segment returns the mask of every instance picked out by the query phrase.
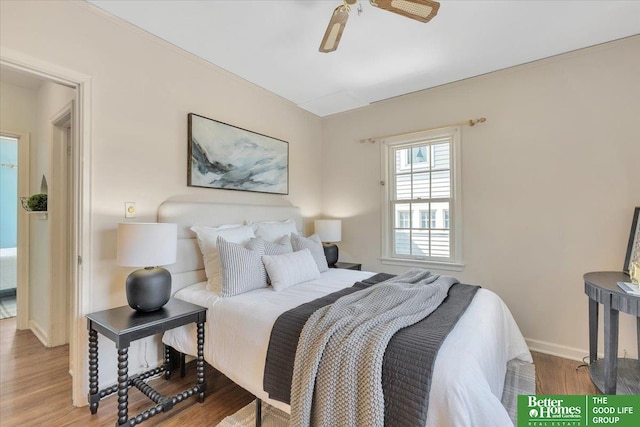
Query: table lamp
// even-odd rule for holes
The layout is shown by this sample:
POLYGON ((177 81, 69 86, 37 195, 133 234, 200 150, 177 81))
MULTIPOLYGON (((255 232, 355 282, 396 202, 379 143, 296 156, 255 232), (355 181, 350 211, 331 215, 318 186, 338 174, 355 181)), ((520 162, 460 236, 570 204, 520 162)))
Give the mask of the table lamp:
POLYGON ((314 220, 314 228, 315 232, 323 243, 323 247, 329 267, 333 267, 338 260, 339 251, 335 242, 341 242, 341 230, 342 220, 328 220, 314 220))
POLYGON ((177 245, 177 224, 169 223, 119 223, 117 237, 117 265, 131 267, 145 267, 131 273, 126 280, 126 293, 129 306, 138 311, 143 312, 158 310, 168 302, 171 294, 171 276, 169 272, 160 266, 176 263, 177 245))

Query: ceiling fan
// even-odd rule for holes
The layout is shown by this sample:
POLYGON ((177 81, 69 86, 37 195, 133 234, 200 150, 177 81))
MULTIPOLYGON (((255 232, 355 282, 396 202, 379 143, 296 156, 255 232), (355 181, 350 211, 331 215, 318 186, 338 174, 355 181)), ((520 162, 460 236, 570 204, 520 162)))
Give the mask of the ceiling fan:
MULTIPOLYGON (((371 5, 425 23, 430 21, 437 13, 440 5, 438 2, 429 0, 369 0, 371 5)), ((319 51, 325 53, 334 52, 337 48, 348 19, 350 10, 350 6, 356 4, 359 0, 343 0, 344 3, 335 9, 321 43, 319 51)))

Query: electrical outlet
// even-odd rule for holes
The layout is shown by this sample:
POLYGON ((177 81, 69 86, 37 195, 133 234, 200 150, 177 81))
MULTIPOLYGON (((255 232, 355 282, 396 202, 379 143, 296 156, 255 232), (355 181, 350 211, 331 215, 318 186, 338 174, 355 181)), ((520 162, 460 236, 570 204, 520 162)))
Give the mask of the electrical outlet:
POLYGON ((135 202, 125 202, 125 218, 135 218, 136 216, 136 206, 135 202))

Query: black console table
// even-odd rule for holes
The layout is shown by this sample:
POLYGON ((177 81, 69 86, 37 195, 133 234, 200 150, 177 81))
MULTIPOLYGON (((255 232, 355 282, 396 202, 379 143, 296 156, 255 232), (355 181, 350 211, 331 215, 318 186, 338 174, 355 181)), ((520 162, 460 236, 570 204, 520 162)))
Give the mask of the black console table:
POLYGON ((617 281, 630 282, 629 276, 621 272, 593 272, 584 274, 585 292, 589 297, 589 343, 590 373, 593 382, 602 394, 640 394, 640 360, 630 359, 618 359, 618 328, 620 311, 637 317, 637 337, 638 353, 640 358, 640 298, 626 293, 617 286, 617 281), (604 304, 604 360, 597 360, 598 326, 598 314, 599 304, 604 304))
POLYGON ((89 335, 89 389, 88 400, 92 414, 97 413, 99 400, 116 392, 118 393, 118 418, 115 426, 134 426, 160 413, 169 411, 176 404, 196 394, 200 403, 204 401, 206 386, 204 375, 204 323, 206 319, 206 308, 172 298, 165 306, 158 310, 146 313, 138 312, 126 306, 93 313, 87 315, 89 335), (129 377, 128 372, 128 348, 133 341, 190 323, 197 323, 197 380, 196 385, 174 396, 163 396, 144 381, 153 376, 164 372, 165 380, 170 378, 170 347, 164 347, 164 364, 148 371, 129 377), (118 351, 118 384, 101 390, 98 389, 98 332, 114 342, 118 351), (128 391, 129 387, 136 387, 157 405, 129 419, 128 412, 128 391))

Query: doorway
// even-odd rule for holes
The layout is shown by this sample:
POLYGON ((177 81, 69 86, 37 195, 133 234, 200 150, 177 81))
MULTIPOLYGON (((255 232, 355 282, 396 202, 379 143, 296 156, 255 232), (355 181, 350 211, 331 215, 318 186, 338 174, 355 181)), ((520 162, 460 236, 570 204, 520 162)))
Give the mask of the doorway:
POLYGON ((29 190, 30 160, 30 134, 24 132, 0 128, 0 139, 9 146, 3 144, 3 151, 8 148, 10 154, 1 162, 5 164, 2 179, 2 192, 2 219, 3 223, 7 217, 11 219, 7 224, 7 229, 0 231, 3 236, 3 246, 10 249, 5 251, 0 274, 10 276, 5 283, 8 290, 4 292, 7 304, 15 303, 15 307, 11 307, 11 311, 6 307, 10 315, 16 315, 16 328, 21 329, 29 329, 29 287, 23 285, 29 282, 29 270, 28 266, 29 252, 29 220, 27 212, 22 209, 18 196, 22 194, 27 194, 29 190))
MULTIPOLYGON (((3 51, 0 60, 3 81, 8 74, 12 73, 73 89, 75 102, 69 104, 70 114, 54 114, 50 111, 40 115, 40 119, 46 119, 48 124, 45 131, 42 127, 37 128, 36 136, 45 138, 51 144, 45 160, 51 165, 49 185, 48 221, 41 221, 40 225, 48 223, 51 232, 62 235, 62 241, 55 236, 45 244, 48 264, 45 273, 48 291, 52 290, 51 284, 61 277, 68 288, 67 292, 49 292, 49 296, 62 299, 67 308, 63 310, 61 320, 55 320, 51 316, 53 305, 50 300, 45 317, 51 320, 48 338, 51 344, 62 341, 69 343, 69 368, 71 375, 73 405, 80 406, 86 404, 87 383, 86 378, 87 341, 86 324, 82 315, 90 310, 90 289, 89 285, 91 237, 90 232, 91 215, 90 204, 90 169, 91 161, 89 144, 90 140, 90 77, 10 51, 3 51), (66 199, 56 196, 53 201, 54 192, 62 192, 66 199), (64 251, 58 251, 57 247, 64 247, 64 251), (70 144, 71 148, 61 149, 70 144), (61 161, 63 169, 58 169, 61 161), (57 227, 62 222, 62 228, 57 227)), ((18 285, 18 328, 20 328, 20 285, 18 285)), ((33 145, 32 160, 39 154, 33 145)), ((29 278, 26 289, 37 279, 29 278)), ((33 243, 35 236, 29 236, 27 240, 33 243)), ((25 328, 31 328, 27 317, 25 328)), ((28 187, 23 194, 31 194, 28 187)), ((26 297, 28 312, 30 300, 26 297)), ((36 172, 43 173, 32 169, 35 178, 36 172)), ((26 222, 29 231, 29 217, 26 222)), ((27 140, 30 132, 26 132, 27 140)))
POLYGON ((15 317, 17 309, 16 303, 17 275, 17 238, 18 190, 18 139, 12 136, 0 134, 0 319, 15 317))

